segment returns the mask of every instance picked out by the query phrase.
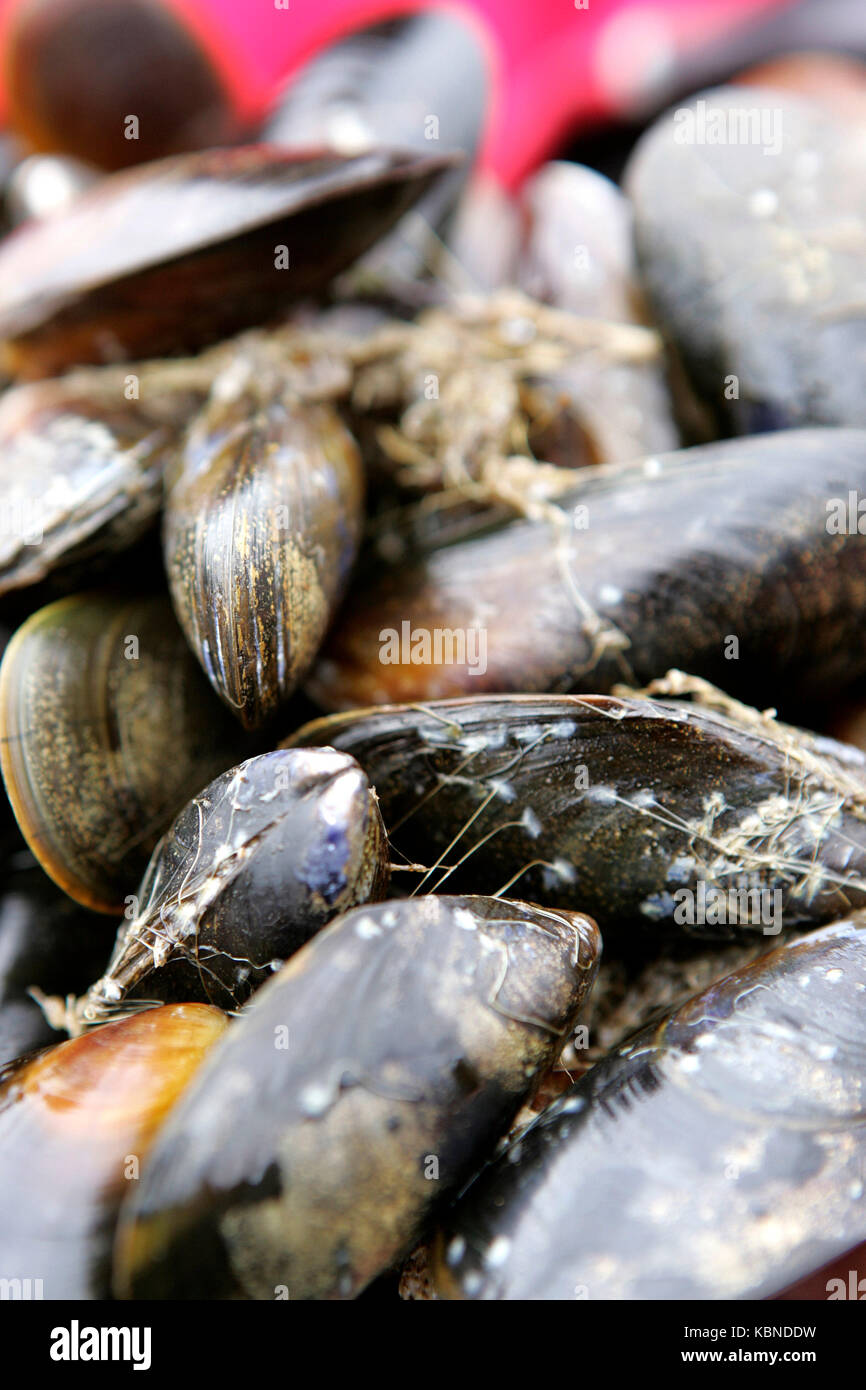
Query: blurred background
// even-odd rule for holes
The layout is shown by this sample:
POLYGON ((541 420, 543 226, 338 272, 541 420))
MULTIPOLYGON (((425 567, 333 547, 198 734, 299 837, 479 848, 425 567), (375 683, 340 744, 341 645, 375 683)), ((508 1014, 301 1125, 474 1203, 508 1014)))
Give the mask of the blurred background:
MULTIPOLYGON (((866 105, 861 62, 866 52, 866 9, 861 0, 512 0, 472 0, 434 7, 414 0, 5 0, 0 7, 0 121, 4 130, 3 165, 12 222, 60 202, 99 171, 115 169, 182 150, 265 138, 285 145, 319 143, 354 152, 374 142, 464 150, 481 173, 514 190, 544 159, 565 155, 617 176, 637 134, 657 110, 691 92, 727 79, 767 81, 866 105), (19 164, 33 154, 63 155, 80 163, 72 166, 19 164)), ((440 211, 454 195, 457 182, 440 194, 440 211)))

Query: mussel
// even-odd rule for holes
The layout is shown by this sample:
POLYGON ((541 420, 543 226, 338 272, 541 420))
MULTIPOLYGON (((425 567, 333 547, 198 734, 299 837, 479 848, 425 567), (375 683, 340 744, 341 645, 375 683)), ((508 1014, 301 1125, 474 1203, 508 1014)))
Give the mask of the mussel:
POLYGON ((240 137, 240 122, 229 93, 225 64, 215 62, 213 41, 203 44, 199 24, 188 25, 190 13, 146 0, 48 0, 20 0, 4 19, 4 83, 9 122, 26 147, 53 151, 64 150, 111 170, 204 144, 226 145, 240 137))
MULTIPOLYGON (((396 863, 411 866, 421 891, 515 892, 548 906, 577 907, 595 917, 603 932, 673 929, 694 936, 729 938, 750 931, 769 936, 789 927, 820 924, 866 902, 866 754, 790 727, 699 686, 695 702, 622 696, 490 696, 370 709, 314 721, 291 737, 293 746, 327 742, 359 759, 378 792, 396 863)), ((668 689, 687 693, 696 684, 672 673, 668 689)))
POLYGON ((456 206, 448 237, 446 266, 455 261, 469 285, 482 292, 492 292, 515 282, 517 264, 523 233, 522 211, 512 193, 507 192, 490 172, 475 169, 456 206))
POLYGON ((308 685, 315 701, 328 709, 465 694, 570 690, 603 693, 619 680, 641 686, 677 665, 754 704, 776 704, 780 690, 795 708, 839 695, 866 671, 866 550, 850 496, 866 496, 866 432, 829 429, 785 432, 691 448, 628 464, 581 470, 553 497, 536 496, 530 478, 523 498, 526 515, 451 545, 442 545, 380 572, 352 592, 308 685))
POLYGON ((625 1043, 557 1100, 490 1165, 447 1217, 437 1246, 436 1285, 439 1296, 487 1299, 721 1299, 770 1297, 866 1237, 866 1010, 866 915, 860 913, 790 944, 728 976, 625 1043))
POLYGON ((625 173, 626 188, 634 204, 637 248, 644 282, 658 318, 676 342, 696 387, 730 431, 740 434, 808 424, 866 426, 862 380, 866 335, 863 301, 863 264, 866 239, 866 130, 860 119, 845 120, 816 105, 770 88, 714 88, 660 118, 640 140, 625 173))
POLYGON ((84 1024, 99 1023, 134 1000, 199 1000, 235 1009, 324 923, 352 906, 386 895, 389 873, 387 841, 375 795, 353 758, 330 749, 304 749, 259 755, 222 774, 190 801, 157 845, 137 893, 133 894, 107 970, 81 1001, 76 1013, 84 1024))
POLYGON ((407 1248, 438 1200, 470 1176, 506 1128, 539 1073, 559 1049, 595 974, 599 945, 595 926, 578 914, 548 912, 527 903, 471 897, 390 902, 357 909, 329 925, 256 995, 162 1130, 139 1187, 126 1203, 116 1246, 115 1284, 119 1293, 143 1297, 243 1297, 300 1299, 352 1297, 407 1248))
POLYGON ((215 369, 206 353, 201 360, 117 368, 84 368, 63 378, 19 385, 0 396, 0 596, 61 573, 66 586, 86 574, 91 584, 97 567, 138 540, 154 524, 162 503, 164 464, 178 446, 180 432, 205 399, 215 369))
POLYGON ((683 936, 660 938, 652 936, 611 937, 611 952, 580 1021, 583 1028, 562 1053, 544 1088, 550 1100, 645 1025, 676 1008, 736 970, 746 968, 786 942, 801 937, 796 930, 783 929, 771 935, 743 932, 729 941, 683 936))
POLYGON ((109 1296, 112 1237, 118 1207, 126 1189, 139 1183, 147 1151, 162 1121, 226 1025, 225 1017, 209 1006, 186 1004, 147 1011, 57 1046, 5 1069, 0 1077, 0 1270, 4 1289, 29 1288, 18 1297, 89 1299, 109 1296))
POLYGON ((328 148, 352 155, 384 145, 427 152, 433 138, 441 149, 460 151, 466 158, 463 167, 454 168, 439 179, 392 231, 378 240, 345 277, 359 287, 401 291, 420 284, 441 245, 439 239, 477 150, 485 125, 488 100, 489 70, 481 38, 460 14, 437 8, 419 10, 350 32, 321 48, 300 71, 293 71, 261 133, 266 142, 291 148, 328 148))
POLYGON ((47 873, 76 901, 104 912, 119 912, 135 888, 155 843, 181 805, 238 755, 240 738, 236 723, 210 691, 178 628, 167 597, 129 597, 96 591, 62 599, 39 610, 16 631, 0 666, 0 763, 9 799, 27 843, 47 873))
POLYGON ((647 361, 633 361, 618 351, 616 324, 646 324, 650 321, 638 284, 632 237, 632 213, 628 201, 614 184, 591 168, 553 161, 528 180, 521 191, 521 200, 530 223, 518 270, 519 285, 532 297, 579 316, 608 322, 610 344, 601 339, 596 353, 575 353, 571 361, 524 384, 524 391, 533 421, 529 442, 536 457, 574 468, 584 463, 619 462, 679 446, 661 355, 647 361))
POLYGON ((261 725, 283 704, 310 668, 344 589, 358 547, 363 517, 363 474, 357 447, 329 401, 304 399, 287 368, 279 370, 248 348, 216 379, 211 400, 192 425, 183 451, 168 469, 164 530, 165 561, 176 614, 214 689, 247 727, 261 725))
POLYGON ((266 145, 181 154, 108 177, 62 212, 19 229, 0 246, 0 340, 4 340, 2 363, 12 374, 30 377, 56 374, 73 364, 177 354, 275 316, 288 302, 317 292, 389 227, 454 161, 452 157, 373 151, 351 158, 329 153, 286 152, 266 145))

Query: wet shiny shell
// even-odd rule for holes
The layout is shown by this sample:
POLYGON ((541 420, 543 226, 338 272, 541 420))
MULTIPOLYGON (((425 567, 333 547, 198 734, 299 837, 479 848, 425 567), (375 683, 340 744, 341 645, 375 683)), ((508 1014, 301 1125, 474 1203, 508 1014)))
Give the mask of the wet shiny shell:
POLYGON ((235 1009, 324 923, 356 904, 384 896, 389 880, 387 839, 375 796, 361 768, 348 756, 330 749, 275 751, 255 757, 226 772, 193 798, 158 844, 120 930, 108 969, 83 1001, 84 1022, 101 1022, 127 999, 200 1000, 235 1009))
POLYGON ((558 1050, 593 979, 600 944, 592 922, 574 914, 549 913, 528 904, 469 897, 402 901, 358 909, 335 922, 308 945, 256 996, 162 1133, 140 1187, 129 1197, 118 1239, 115 1283, 122 1294, 177 1297, 194 1288, 196 1297, 313 1298, 352 1296, 405 1249, 437 1200, 466 1178, 503 1133, 540 1070, 558 1050))
POLYGON ((0 1090, 0 1279, 41 1281, 42 1294, 31 1291, 29 1297, 89 1299, 108 1297, 111 1244, 117 1209, 126 1190, 135 1184, 154 1134, 206 1054, 226 1026, 226 1019, 213 1008, 192 1004, 152 1010, 57 1046, 4 1072, 0 1090))
POLYGON ((488 1299, 753 1299, 770 1297, 866 1237, 863 1173, 866 1160, 866 918, 861 914, 804 938, 723 979, 610 1055, 551 1107, 477 1180, 447 1220, 439 1245, 437 1284, 439 1295, 488 1299))
POLYGON ((127 598, 95 592, 66 598, 39 610, 13 635, 0 669, 0 759, 5 785, 23 835, 46 872, 77 901, 101 911, 118 912, 137 885, 155 842, 185 801, 237 755, 240 742, 236 726, 209 690, 176 624, 168 598, 127 598))
POLYGON ((866 670, 866 547, 856 530, 829 528, 829 502, 847 506, 850 490, 866 495, 866 431, 808 430, 716 443, 627 464, 582 470, 573 489, 554 500, 545 519, 515 520, 487 535, 431 551, 373 578, 347 602, 309 686, 316 702, 331 710, 394 700, 422 700, 482 692, 579 689, 593 693, 608 691, 617 680, 641 686, 676 665, 760 706, 835 697, 866 670), (393 663, 381 635, 393 631, 401 641, 405 623, 409 638, 393 663), (418 633, 433 655, 410 654, 418 633), (437 662, 433 639, 438 632, 449 640, 437 662), (732 635, 738 642, 736 659, 729 659, 732 635))
POLYGON ((387 707, 316 720, 294 735, 293 744, 331 743, 358 758, 377 790, 396 862, 427 867, 410 879, 415 890, 513 893, 551 906, 582 907, 607 929, 670 928, 720 937, 779 925, 762 921, 688 923, 677 917, 679 890, 780 890, 780 926, 818 924, 866 902, 866 755, 752 714, 740 720, 684 703, 592 696, 502 696, 387 707))
POLYGON ((204 366, 167 364, 163 370, 138 368, 134 378, 116 369, 86 369, 57 380, 22 385, 0 395, 0 479, 3 501, 0 511, 0 595, 40 581, 59 570, 85 571, 136 542, 152 525, 162 504, 163 466, 177 444, 179 431, 204 400, 208 375, 204 366), (139 399, 125 398, 131 388, 139 391, 139 399))
POLYGON ((860 119, 843 120, 778 90, 723 88, 709 91, 660 118, 638 142, 624 178, 635 209, 636 238, 643 279, 658 317, 678 346, 696 386, 732 432, 741 433, 808 424, 866 425, 866 401, 862 388, 866 333, 862 289, 866 229, 866 131, 860 119), (699 103, 703 104, 704 133, 734 133, 735 139, 687 138, 701 134, 699 103))
POLYGON ((164 528, 165 561, 176 612, 194 652, 218 694, 249 728, 261 724, 282 705, 313 662, 355 558, 363 519, 363 475, 357 447, 329 403, 301 403, 276 382, 262 392, 246 380, 236 392, 226 378, 218 382, 211 402, 193 426, 182 459, 169 471, 164 528))
POLYGON ((396 221, 454 159, 376 151, 348 158, 331 153, 285 152, 266 145, 179 155, 109 177, 64 212, 20 229, 0 247, 0 339, 6 339, 5 363, 11 371, 30 376, 50 375, 72 364, 174 354, 275 316, 286 302, 317 292, 396 221))

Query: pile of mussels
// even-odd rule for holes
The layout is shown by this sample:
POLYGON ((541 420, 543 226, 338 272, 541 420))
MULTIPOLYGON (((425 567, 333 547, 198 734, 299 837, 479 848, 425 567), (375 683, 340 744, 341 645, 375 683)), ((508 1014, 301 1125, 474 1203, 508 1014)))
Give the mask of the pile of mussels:
POLYGON ((26 224, 0 244, 0 569, 2 773, 12 812, 1 823, 6 867, 0 904, 0 1274, 56 1298, 348 1298, 364 1292, 465 1299, 749 1298, 778 1295, 866 1241, 866 751, 866 129, 843 111, 770 89, 726 87, 659 118, 636 145, 622 186, 578 165, 549 164, 507 205, 465 201, 438 276, 372 280, 352 270, 453 167, 451 158, 388 150, 303 155, 264 145, 183 154, 109 176, 52 217, 26 224))

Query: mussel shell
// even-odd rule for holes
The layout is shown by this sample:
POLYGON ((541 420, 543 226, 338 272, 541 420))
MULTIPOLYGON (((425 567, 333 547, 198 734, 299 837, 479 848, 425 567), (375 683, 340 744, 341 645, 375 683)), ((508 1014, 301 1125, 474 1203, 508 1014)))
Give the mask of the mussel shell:
POLYGON ((691 938, 684 935, 664 938, 635 934, 627 940, 621 935, 612 941, 612 953, 580 1019, 587 1031, 565 1050, 550 1080, 560 1082, 559 1093, 639 1029, 681 1005, 732 972, 747 966, 789 941, 800 938, 800 933, 783 931, 772 936, 746 932, 728 942, 691 938))
POLYGON ((866 432, 828 429, 786 432, 696 447, 628 464, 581 470, 573 488, 555 499, 559 519, 515 520, 485 535, 424 553, 413 563, 402 563, 352 592, 309 683, 310 695, 326 709, 477 693, 573 690, 602 693, 619 681, 642 686, 674 666, 702 676, 753 704, 776 705, 781 696, 795 704, 835 697, 866 670, 866 547, 856 528, 837 535, 829 526, 829 503, 836 498, 847 506, 851 490, 866 497, 866 432), (446 636, 464 635, 466 656, 452 646, 441 663, 416 657, 385 665, 383 635, 409 633, 446 636), (731 635, 738 641, 737 659, 729 659, 731 635))
POLYGON ((90 990, 84 1005, 84 1022, 101 1022, 127 999, 197 1000, 235 1009, 319 928, 342 911, 386 894, 389 876, 387 838, 374 793, 355 760, 331 749, 274 751, 250 759, 220 776, 192 799, 159 842, 119 933, 107 971, 90 990))
POLYGON ((780 926, 818 924, 866 902, 866 754, 756 716, 751 724, 685 703, 599 696, 500 696, 368 709, 311 722, 288 741, 295 746, 327 742, 356 756, 377 789, 396 864, 427 865, 420 891, 512 892, 549 906, 579 907, 597 920, 601 929, 673 928, 714 937, 778 926, 775 922, 679 922, 677 892, 716 889, 779 891, 780 926))
POLYGON ((359 908, 334 922, 308 945, 256 996, 162 1132, 142 1183, 127 1203, 117 1242, 116 1284, 120 1292, 140 1296, 231 1296, 272 1299, 286 1289, 290 1298, 351 1297, 407 1247, 435 1202, 469 1175, 507 1127, 538 1072, 556 1053, 594 977, 599 948, 595 926, 578 915, 549 913, 524 903, 467 897, 411 900, 359 908))
POLYGON ((182 457, 169 469, 164 524, 165 561, 176 612, 190 644, 215 690, 247 727, 257 727, 274 714, 308 672, 335 611, 357 551, 363 519, 363 473, 357 447, 332 406, 326 403, 300 403, 277 383, 259 392, 253 384, 227 394, 218 380, 212 400, 192 426, 182 457))
POLYGON ((367 253, 346 277, 359 286, 397 288, 428 286, 444 228, 474 158, 486 124, 490 73, 485 44, 462 15, 433 7, 355 31, 324 46, 298 71, 293 71, 261 136, 268 143, 297 148, 325 147, 351 154, 384 145, 427 152, 430 146, 430 114, 435 113, 438 148, 462 152, 466 163, 447 172, 421 199, 409 215, 367 253))
POLYGON ((866 1160, 866 918, 861 914, 808 936, 723 979, 610 1055, 545 1112, 480 1177, 448 1217, 439 1247, 437 1288, 440 1295, 488 1299, 713 1299, 770 1297, 866 1237, 863 1173, 866 1160))
POLYGON ((41 1281, 41 1298, 107 1298, 109 1289, 111 1243, 117 1210, 127 1187, 135 1186, 149 1146, 159 1126, 226 1025, 224 1016, 208 1006, 189 1004, 148 1011, 57 1046, 5 1070, 0 1088, 0 1279, 41 1281))
POLYGON ((149 368, 144 399, 125 399, 127 378, 121 369, 83 369, 64 378, 21 385, 0 395, 0 595, 41 581, 63 570, 70 581, 88 567, 91 583, 95 565, 137 542, 154 523, 162 502, 164 465, 176 446, 181 428, 204 400, 206 373, 169 367, 160 374, 149 368))
POLYGON ((862 388, 866 327, 862 298, 862 272, 866 234, 866 134, 861 121, 836 119, 826 111, 775 89, 719 88, 661 117, 640 140, 624 176, 635 210, 636 239, 643 279, 657 315, 677 344, 697 388, 736 434, 808 424, 866 425, 866 402, 862 388))
POLYGON ((292 148, 324 147, 349 153, 385 145, 426 150, 430 139, 429 112, 438 113, 437 138, 442 148, 474 155, 487 113, 487 57, 475 31, 458 16, 442 10, 419 11, 351 32, 320 50, 300 71, 291 74, 263 129, 265 142, 292 148))
POLYGON ((474 289, 490 292, 514 283, 522 235, 522 215, 516 200, 491 173, 475 168, 472 173, 456 206, 447 239, 447 254, 456 261, 474 289))
POLYGON ((46 995, 64 996, 85 990, 104 961, 111 944, 111 924, 105 917, 88 913, 58 889, 25 852, 4 865, 0 893, 0 1067, 31 1050, 62 1040, 64 1035, 51 1026, 29 990, 35 987, 46 995))
MULTIPOLYGON (((649 316, 638 286, 630 205, 617 186, 593 169, 555 160, 541 168, 521 189, 521 201, 530 222, 518 269, 518 283, 529 295, 574 314, 616 323, 646 324, 649 316)), ((677 447, 680 441, 673 418, 662 357, 650 362, 619 360, 614 346, 607 352, 581 353, 560 369, 532 382, 532 405, 547 424, 530 432, 530 445, 537 458, 571 467, 600 462, 618 462, 677 447)))
POLYGON ((214 35, 202 31, 192 15, 149 0, 99 0, 18 0, 4 28, 4 87, 8 123, 29 149, 69 152, 111 170, 182 150, 233 143, 241 136, 241 116, 227 90, 225 69, 214 64, 214 35), (135 113, 138 123, 131 139, 128 113, 135 113))
POLYGON ((134 891, 156 841, 185 800, 236 757, 241 740, 236 725, 210 691, 176 624, 168 597, 134 598, 94 592, 65 598, 38 611, 13 635, 0 668, 0 764, 12 807, 28 845, 47 873, 76 901, 100 911, 119 912, 134 891))
POLYGON ((594 169, 562 160, 546 163, 521 186, 520 199, 528 224, 518 269, 519 285, 532 297, 578 314, 621 322, 646 322, 646 315, 637 281, 631 206, 614 182, 594 169))
POLYGON ((454 161, 453 157, 373 151, 350 158, 327 152, 288 152, 267 146, 249 146, 176 156, 110 176, 61 213, 20 229, 0 247, 0 338, 6 340, 6 362, 14 372, 28 376, 51 375, 72 364, 174 354, 276 316, 287 302, 321 291, 336 274, 376 240, 454 161), (288 248, 289 266, 279 269, 278 247, 288 248))

